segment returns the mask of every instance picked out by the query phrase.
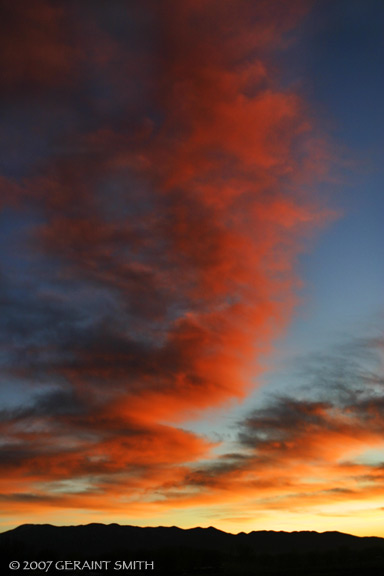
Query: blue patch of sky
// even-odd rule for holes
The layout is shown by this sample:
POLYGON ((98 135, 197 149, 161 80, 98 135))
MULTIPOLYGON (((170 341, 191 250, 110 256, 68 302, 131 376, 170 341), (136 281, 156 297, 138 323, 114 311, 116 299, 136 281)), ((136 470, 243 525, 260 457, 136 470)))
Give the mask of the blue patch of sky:
POLYGON ((305 98, 310 102, 316 118, 320 117, 337 148, 348 158, 349 168, 345 165, 340 167, 339 183, 329 184, 329 196, 342 213, 340 219, 327 228, 318 239, 312 251, 300 258, 300 272, 305 282, 303 306, 285 340, 297 340, 297 348, 301 349, 324 344, 349 326, 373 316, 383 308, 382 287, 384 283, 384 229, 382 215, 384 211, 384 170, 381 160, 383 152, 384 113, 381 100, 384 89, 384 71, 382 60, 384 56, 384 37, 381 30, 384 13, 384 2, 373 0, 363 2, 352 0, 318 2, 303 23, 296 39, 285 56, 286 77, 298 81, 305 98))

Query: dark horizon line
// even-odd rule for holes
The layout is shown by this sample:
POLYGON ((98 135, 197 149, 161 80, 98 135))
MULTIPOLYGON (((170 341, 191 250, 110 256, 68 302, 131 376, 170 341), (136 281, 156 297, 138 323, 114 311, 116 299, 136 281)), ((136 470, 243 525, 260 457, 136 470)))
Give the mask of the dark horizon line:
POLYGON ((108 523, 98 522, 92 522, 84 524, 60 524, 62 525, 47 523, 29 523, 27 522, 6 530, 0 530, 0 535, 15 531, 23 528, 34 527, 71 528, 80 528, 97 526, 110 527, 132 528, 139 529, 162 529, 169 530, 174 529, 182 531, 206 530, 214 531, 235 536, 239 535, 262 534, 323 534, 334 534, 349 536, 360 539, 369 538, 376 538, 384 540, 384 536, 372 535, 361 535, 333 530, 320 531, 307 529, 287 531, 288 530, 252 530, 248 532, 244 531, 236 532, 230 532, 211 526, 206 527, 200 526, 194 526, 189 528, 185 528, 174 525, 159 525, 155 526, 149 525, 143 526, 131 524, 122 524, 115 522, 108 523))

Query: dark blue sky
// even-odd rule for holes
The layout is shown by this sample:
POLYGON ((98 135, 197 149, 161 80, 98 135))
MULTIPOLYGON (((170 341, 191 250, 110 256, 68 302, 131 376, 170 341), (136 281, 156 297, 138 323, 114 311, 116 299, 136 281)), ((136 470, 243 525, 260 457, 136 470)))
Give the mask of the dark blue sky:
POLYGON ((296 41, 286 55, 287 74, 298 81, 301 89, 308 99, 334 146, 335 180, 325 186, 326 193, 341 215, 319 238, 314 250, 302 259, 302 270, 307 281, 306 296, 307 302, 304 306, 302 322, 297 328, 301 334, 300 346, 311 346, 352 329, 358 323, 367 324, 382 313, 384 277, 384 165, 382 160, 384 151, 384 111, 382 101, 384 89, 384 69, 383 65, 384 41, 382 26, 384 15, 384 4, 378 0, 358 1, 338 0, 334 2, 316 2, 296 36, 296 41))

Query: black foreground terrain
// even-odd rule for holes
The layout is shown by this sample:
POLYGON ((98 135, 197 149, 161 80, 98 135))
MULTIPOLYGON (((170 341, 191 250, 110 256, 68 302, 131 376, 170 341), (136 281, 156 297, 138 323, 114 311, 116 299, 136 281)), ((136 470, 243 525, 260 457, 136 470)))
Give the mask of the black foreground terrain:
POLYGON ((318 533, 314 532, 282 532, 262 531, 233 535, 211 528, 197 528, 186 530, 174 527, 143 528, 130 526, 92 524, 83 526, 58 527, 49 525, 23 525, 13 530, 0 534, 0 573, 26 576, 38 574, 68 574, 79 575, 134 574, 145 573, 157 576, 349 576, 384 576, 384 539, 373 537, 361 538, 337 532, 318 533))

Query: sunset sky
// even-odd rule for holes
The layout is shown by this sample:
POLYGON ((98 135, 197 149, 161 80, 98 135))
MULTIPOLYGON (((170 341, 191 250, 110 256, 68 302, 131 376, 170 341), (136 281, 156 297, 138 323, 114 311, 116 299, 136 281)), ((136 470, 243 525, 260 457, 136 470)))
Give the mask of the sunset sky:
POLYGON ((0 531, 25 523, 82 524, 97 522, 144 525, 212 526, 232 532, 259 530, 338 530, 359 535, 384 535, 384 155, 384 45, 382 0, 23 0, 0 5, 0 427, 0 531))

